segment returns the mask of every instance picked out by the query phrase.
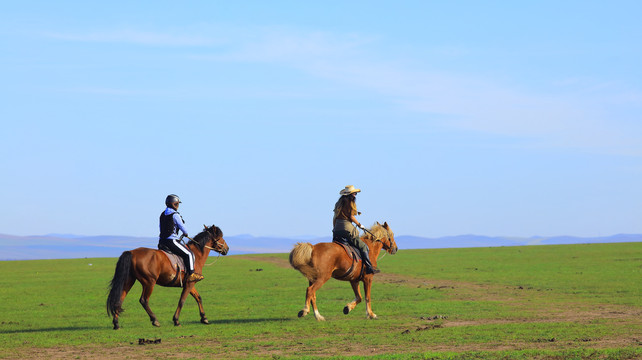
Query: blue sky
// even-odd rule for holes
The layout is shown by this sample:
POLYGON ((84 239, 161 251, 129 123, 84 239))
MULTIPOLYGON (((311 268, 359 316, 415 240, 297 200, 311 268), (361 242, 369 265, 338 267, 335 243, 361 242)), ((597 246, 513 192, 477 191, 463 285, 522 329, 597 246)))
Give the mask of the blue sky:
POLYGON ((156 236, 165 195, 176 192, 183 200, 181 211, 192 234, 203 224, 217 224, 228 235, 327 236, 331 231, 332 208, 341 188, 352 183, 363 190, 358 199, 362 222, 388 221, 397 235, 437 236, 471 234, 495 236, 571 235, 592 236, 642 232, 642 94, 641 1, 541 1, 535 2, 475 1, 349 1, 145 2, 114 1, 97 4, 77 1, 25 1, 0 4, 0 102, 3 206, 0 233, 23 235, 58 233, 156 236))

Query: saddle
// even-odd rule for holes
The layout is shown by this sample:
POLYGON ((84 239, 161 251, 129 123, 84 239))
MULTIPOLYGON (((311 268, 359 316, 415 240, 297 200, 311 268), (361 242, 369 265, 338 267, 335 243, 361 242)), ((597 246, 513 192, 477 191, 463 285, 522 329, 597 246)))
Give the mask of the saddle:
MULTIPOLYGON (((173 283, 178 279, 180 275, 185 273, 186 270, 183 258, 173 253, 168 249, 164 247, 158 249, 167 257, 171 264, 172 268, 176 269, 176 274, 172 282, 173 283)), ((181 281, 182 283, 182 278, 181 281)))
POLYGON ((333 239, 333 242, 339 245, 341 245, 348 255, 349 256, 355 261, 361 261, 361 253, 359 249, 351 245, 346 239, 337 237, 333 239))
POLYGON ((338 237, 333 238, 333 242, 343 247, 349 257, 351 257, 353 261, 351 266, 344 274, 336 279, 345 279, 351 276, 355 269, 355 265, 359 262, 361 262, 361 278, 365 273, 365 264, 362 260, 361 254, 360 250, 349 243, 346 239, 338 237))

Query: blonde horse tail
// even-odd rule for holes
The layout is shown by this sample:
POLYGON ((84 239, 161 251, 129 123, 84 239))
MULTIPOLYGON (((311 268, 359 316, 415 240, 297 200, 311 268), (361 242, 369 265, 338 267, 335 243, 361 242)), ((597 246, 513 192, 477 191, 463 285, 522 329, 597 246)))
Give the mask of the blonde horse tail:
POLYGON ((317 275, 317 270, 313 267, 311 262, 312 258, 313 245, 309 243, 302 243, 300 242, 295 245, 293 249, 289 255, 289 261, 292 267, 300 272, 310 281, 316 280, 317 275))

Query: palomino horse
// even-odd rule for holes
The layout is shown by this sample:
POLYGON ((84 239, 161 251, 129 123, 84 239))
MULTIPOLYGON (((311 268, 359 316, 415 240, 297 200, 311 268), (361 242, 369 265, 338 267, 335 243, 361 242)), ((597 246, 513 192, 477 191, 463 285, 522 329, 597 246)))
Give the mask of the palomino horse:
MULTIPOLYGON (((325 321, 324 317, 320 315, 316 303, 316 291, 328 280, 332 277, 339 280, 350 281, 356 298, 344 307, 343 314, 347 314, 352 310, 362 301, 359 286, 361 280, 364 284, 367 318, 374 319, 378 316, 371 310, 371 287, 374 274, 366 274, 359 261, 353 268, 353 260, 346 252, 342 246, 334 243, 319 243, 315 245, 308 243, 297 243, 291 252, 289 258, 291 266, 302 273, 309 281, 304 308, 298 314, 299 318, 309 314, 310 302, 313 308, 315 318, 319 321, 325 321)), ((382 225, 377 222, 361 239, 368 245, 370 259, 375 267, 377 263, 377 259, 382 248, 391 254, 395 254, 398 249, 394 239, 394 235, 386 222, 382 225)))
MULTIPOLYGON (((198 305, 202 323, 209 324, 204 312, 201 296, 195 288, 195 282, 185 282, 184 277, 177 273, 177 269, 172 267, 170 260, 159 250, 147 248, 139 248, 123 252, 117 263, 114 276, 110 284, 110 290, 106 304, 108 314, 113 316, 113 324, 115 330, 120 328, 119 321, 119 314, 123 312, 122 304, 127 294, 137 280, 142 284, 143 290, 139 301, 148 314, 153 326, 160 326, 159 322, 149 306, 149 299, 156 284, 167 287, 183 287, 178 306, 173 317, 174 325, 180 327, 179 314, 189 293, 194 297, 198 305)), ((194 271, 200 274, 211 249, 223 255, 228 254, 229 248, 224 239, 222 231, 217 227, 213 225, 210 227, 204 226, 204 230, 193 238, 187 245, 194 255, 194 271)))

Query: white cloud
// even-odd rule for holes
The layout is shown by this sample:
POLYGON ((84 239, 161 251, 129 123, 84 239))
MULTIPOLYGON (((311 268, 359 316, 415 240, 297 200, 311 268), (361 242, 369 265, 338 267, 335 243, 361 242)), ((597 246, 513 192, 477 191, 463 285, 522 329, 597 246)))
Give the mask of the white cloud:
POLYGON ((445 114, 451 127, 526 139, 531 144, 548 147, 563 147, 599 153, 642 156, 642 124, 626 120, 639 115, 641 97, 639 92, 625 92, 613 83, 599 84, 575 80, 560 80, 559 84, 551 85, 551 94, 528 88, 527 82, 518 89, 491 79, 473 75, 442 72, 437 69, 416 68, 421 59, 409 61, 414 68, 394 59, 404 55, 371 54, 376 43, 354 36, 348 39, 330 34, 273 34, 242 44, 217 60, 275 62, 288 65, 317 76, 356 86, 379 94, 409 109, 430 114, 445 114), (574 85, 560 91, 559 85, 574 85))
POLYGON ((69 41, 98 42, 113 42, 161 46, 196 46, 211 50, 211 54, 192 54, 191 59, 215 61, 270 63, 288 66, 312 75, 355 87, 374 93, 407 109, 428 114, 443 114, 449 127, 526 139, 529 144, 580 149, 585 151, 642 156, 642 129, 637 120, 642 101, 639 91, 624 91, 612 82, 591 83, 590 79, 567 78, 550 85, 550 93, 528 88, 527 79, 521 79, 519 74, 512 74, 514 81, 521 82, 519 89, 496 80, 473 74, 459 74, 431 68, 424 59, 413 58, 402 60, 407 55, 398 53, 388 54, 378 40, 356 34, 335 34, 327 32, 305 32, 284 28, 210 28, 191 29, 200 35, 182 35, 133 30, 122 30, 82 34, 51 33, 49 37, 69 41))

